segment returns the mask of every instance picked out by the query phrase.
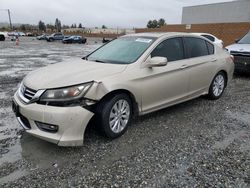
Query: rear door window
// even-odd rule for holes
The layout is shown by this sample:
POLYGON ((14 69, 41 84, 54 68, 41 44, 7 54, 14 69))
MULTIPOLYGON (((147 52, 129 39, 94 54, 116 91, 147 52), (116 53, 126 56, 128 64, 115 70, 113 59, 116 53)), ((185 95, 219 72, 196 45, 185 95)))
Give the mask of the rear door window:
POLYGON ((208 48, 205 40, 199 38, 191 37, 184 37, 185 50, 186 54, 186 58, 192 58, 204 56, 209 55, 208 48))
POLYGON ((177 38, 168 39, 159 44, 152 52, 151 55, 151 57, 155 57, 157 56, 162 57, 166 57, 168 60, 168 62, 175 61, 179 60, 184 59, 184 51, 182 39, 179 37, 177 38))
POLYGON ((206 42, 208 48, 209 54, 210 55, 214 54, 214 45, 207 41, 206 42))

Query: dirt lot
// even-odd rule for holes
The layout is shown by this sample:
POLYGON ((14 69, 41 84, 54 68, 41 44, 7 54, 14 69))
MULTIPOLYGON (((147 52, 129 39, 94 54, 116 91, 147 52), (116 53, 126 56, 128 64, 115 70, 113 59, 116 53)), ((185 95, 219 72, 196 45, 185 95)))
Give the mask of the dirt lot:
POLYGON ((18 124, 11 110, 11 98, 16 90, 20 81, 30 71, 49 64, 58 63, 66 59, 82 57, 100 45, 98 39, 89 39, 88 45, 64 45, 59 42, 49 43, 45 41, 38 41, 31 38, 21 38, 20 46, 16 47, 14 42, 6 41, 0 43, 0 187, 250 187, 250 80, 250 76, 236 76, 220 100, 216 101, 210 101, 203 97, 141 117, 130 127, 125 135, 115 140, 109 140, 101 136, 96 129, 90 127, 86 133, 84 146, 75 148, 63 148, 38 139, 24 133, 18 124))

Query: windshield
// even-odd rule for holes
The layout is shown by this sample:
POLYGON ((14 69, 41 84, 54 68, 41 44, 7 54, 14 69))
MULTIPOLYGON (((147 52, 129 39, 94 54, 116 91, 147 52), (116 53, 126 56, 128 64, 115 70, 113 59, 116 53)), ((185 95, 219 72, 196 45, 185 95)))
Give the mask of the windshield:
POLYGON ((155 38, 141 37, 124 37, 112 41, 108 43, 91 54, 87 57, 88 60, 93 61, 105 63, 122 64, 129 64, 135 62, 146 50, 150 45, 154 42, 155 38))
POLYGON ((241 44, 250 44, 250 32, 248 33, 240 40, 239 41, 238 43, 241 44))

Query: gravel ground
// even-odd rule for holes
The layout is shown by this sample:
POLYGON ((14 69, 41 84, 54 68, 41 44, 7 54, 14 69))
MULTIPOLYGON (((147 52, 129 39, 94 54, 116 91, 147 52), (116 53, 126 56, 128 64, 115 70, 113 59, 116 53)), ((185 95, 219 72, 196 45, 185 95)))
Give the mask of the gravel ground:
POLYGON ((220 100, 216 101, 210 101, 203 97, 172 107, 138 118, 123 137, 113 140, 106 139, 99 134, 94 125, 89 127, 86 133, 84 147, 59 147, 31 136, 22 131, 11 111, 11 98, 25 74, 34 69, 53 63, 59 63, 64 60, 83 56, 99 46, 100 39, 89 39, 89 45, 64 45, 58 42, 50 43, 43 41, 37 41, 32 38, 21 38, 20 46, 16 47, 13 42, 7 41, 0 43, 0 148, 0 187, 158 187, 234 187, 245 188, 250 187, 250 76, 236 76, 220 100))

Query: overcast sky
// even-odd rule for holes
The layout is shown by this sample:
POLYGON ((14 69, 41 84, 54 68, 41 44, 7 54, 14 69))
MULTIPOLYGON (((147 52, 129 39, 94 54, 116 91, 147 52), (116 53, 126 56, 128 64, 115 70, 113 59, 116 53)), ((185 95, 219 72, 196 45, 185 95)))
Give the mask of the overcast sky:
POLYGON ((46 23, 55 23, 55 19, 59 18, 63 24, 71 25, 73 23, 77 24, 81 23, 86 27, 99 27, 104 24, 109 27, 124 27, 128 28, 139 27, 145 27, 148 20, 155 19, 164 18, 168 24, 176 24, 181 23, 182 7, 187 6, 205 4, 220 2, 227 2, 233 0, 159 0, 0 0, 0 22, 7 22, 8 20, 7 12, 1 9, 11 9, 12 22, 17 23, 24 23, 37 24, 40 19, 46 23))

